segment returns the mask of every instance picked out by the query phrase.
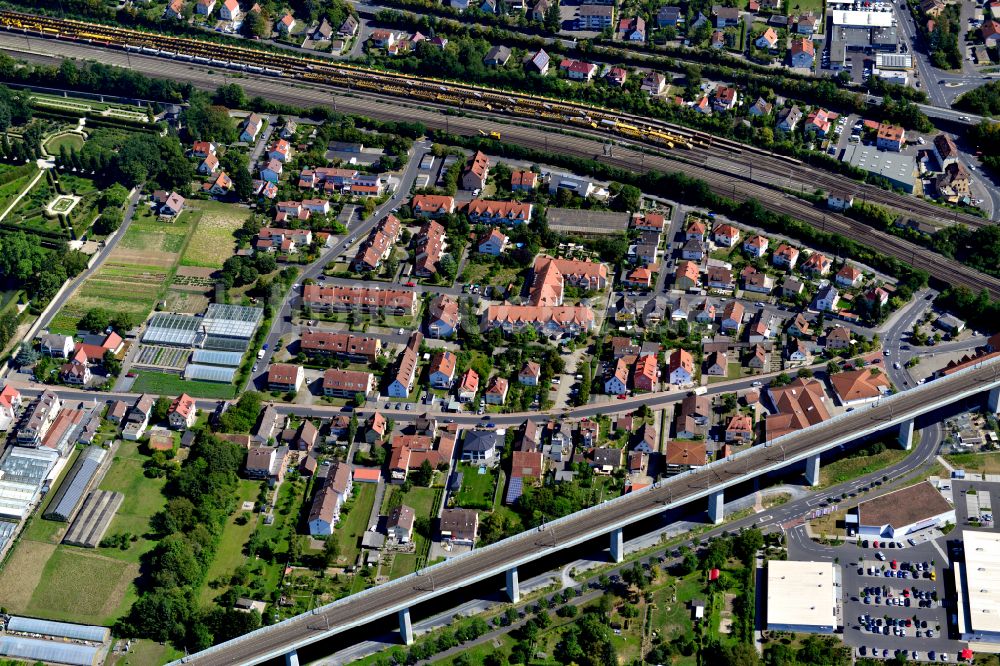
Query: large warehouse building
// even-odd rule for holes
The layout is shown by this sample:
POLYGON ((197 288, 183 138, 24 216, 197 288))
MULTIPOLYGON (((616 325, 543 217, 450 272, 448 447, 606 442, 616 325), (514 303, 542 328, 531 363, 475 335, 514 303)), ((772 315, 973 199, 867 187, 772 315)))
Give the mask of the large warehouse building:
POLYGON ((776 560, 769 560, 767 564, 767 628, 774 630, 817 633, 834 633, 839 625, 841 592, 840 567, 831 562, 811 562, 776 560))
POLYGON ((898 39, 896 23, 892 10, 874 11, 848 9, 831 11, 830 52, 830 67, 836 71, 845 67, 848 53, 853 52, 871 53, 878 52, 893 52, 897 50, 898 39))
POLYGON ((983 531, 966 530, 962 533, 964 544, 964 561, 952 561, 952 569, 955 583, 958 631, 962 640, 975 643, 974 647, 982 651, 1000 652, 1000 533, 983 531))
POLYGON ((949 522, 955 523, 955 511, 952 506, 930 482, 925 481, 872 499, 858 504, 856 516, 859 537, 868 537, 898 539, 917 531, 949 522))
POLYGON ((841 160, 870 173, 886 178, 892 186, 900 189, 908 193, 913 193, 918 172, 916 162, 913 156, 887 151, 878 150, 875 146, 866 146, 858 144, 852 144, 844 149, 841 160))

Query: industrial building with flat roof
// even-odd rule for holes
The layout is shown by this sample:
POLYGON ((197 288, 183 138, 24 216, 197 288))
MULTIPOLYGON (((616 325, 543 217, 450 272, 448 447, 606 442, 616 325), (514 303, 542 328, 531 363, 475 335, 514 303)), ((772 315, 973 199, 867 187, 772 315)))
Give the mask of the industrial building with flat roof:
POLYGON ((839 606, 841 595, 840 569, 835 563, 769 560, 767 564, 767 628, 774 630, 819 633, 833 633, 841 623, 839 606))
POLYGON ((984 643, 988 645, 975 645, 980 650, 994 652, 1000 651, 1000 532, 967 530, 962 533, 964 544, 964 561, 953 560, 951 564, 955 580, 957 617, 957 628, 962 640, 972 643, 984 643))
POLYGON ((43 485, 59 457, 58 452, 52 449, 44 448, 37 449, 15 446, 7 448, 6 452, 0 460, 0 516, 22 519, 26 517, 32 507, 39 497, 43 485))
POLYGON ((892 11, 868 11, 852 10, 835 10, 830 13, 832 17, 830 35, 830 64, 833 69, 844 68, 848 52, 875 52, 879 51, 896 52, 898 39, 896 22, 892 11))
POLYGON ((875 146, 849 145, 842 154, 841 160, 870 173, 886 178, 892 186, 900 189, 908 193, 913 193, 917 172, 917 167, 914 157, 896 152, 880 151, 875 146))
POLYGON ((894 491, 859 504, 856 510, 859 537, 876 537, 899 538, 916 531, 948 522, 955 523, 955 512, 952 506, 930 482, 925 481, 894 491))

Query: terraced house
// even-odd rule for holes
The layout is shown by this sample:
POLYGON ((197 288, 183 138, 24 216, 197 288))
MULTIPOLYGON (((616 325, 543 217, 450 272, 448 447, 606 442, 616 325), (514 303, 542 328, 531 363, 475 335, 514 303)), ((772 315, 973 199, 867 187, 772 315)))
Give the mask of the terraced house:
POLYGON ((312 310, 328 312, 347 312, 351 311, 368 314, 411 315, 416 313, 417 300, 415 291, 399 289, 384 289, 376 287, 344 286, 326 286, 313 284, 303 286, 303 305, 312 310))
POLYGON ((533 209, 533 204, 514 201, 501 201, 478 199, 474 199, 466 206, 466 212, 470 220, 476 223, 493 225, 498 224, 509 224, 514 225, 525 224, 530 221, 533 209))
POLYGON ((311 355, 317 354, 324 355, 330 355, 358 362, 375 363, 382 350, 382 343, 379 339, 372 337, 355 335, 347 332, 329 331, 308 328, 302 331, 300 338, 300 348, 302 352, 311 355))

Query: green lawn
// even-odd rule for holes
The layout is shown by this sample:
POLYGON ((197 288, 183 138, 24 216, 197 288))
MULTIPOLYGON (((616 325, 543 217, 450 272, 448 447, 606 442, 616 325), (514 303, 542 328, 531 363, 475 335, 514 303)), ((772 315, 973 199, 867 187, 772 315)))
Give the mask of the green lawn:
POLYGON ((820 472, 820 482, 819 487, 825 487, 842 483, 890 466, 904 459, 911 452, 895 448, 889 448, 873 456, 859 456, 840 459, 822 466, 820 472))
POLYGON ((350 509, 346 515, 342 513, 340 521, 334 530, 334 536, 338 542, 340 550, 340 559, 352 565, 356 560, 360 551, 360 543, 361 537, 367 528, 375 498, 376 490, 376 484, 356 484, 360 488, 355 496, 349 502, 350 509))
POLYGON ((1000 473, 1000 453, 992 452, 994 453, 969 453, 953 454, 942 456, 953 466, 982 473, 995 474, 1000 473))
POLYGON ((139 393, 149 393, 159 395, 174 396, 184 393, 197 398, 208 398, 231 399, 235 397, 236 387, 232 384, 194 380, 185 380, 179 375, 149 371, 139 371, 132 391, 139 393))
POLYGON ((107 532, 109 536, 128 532, 140 538, 125 551, 115 548, 101 548, 98 552, 109 557, 135 563, 154 546, 154 542, 144 538, 149 532, 149 520, 167 504, 162 491, 167 481, 162 478, 147 478, 142 467, 149 457, 140 452, 138 442, 122 441, 112 464, 99 487, 100 489, 121 492, 125 497, 107 532))
POLYGON ((137 597, 132 582, 138 574, 138 565, 99 556, 88 550, 59 546, 45 564, 40 584, 35 590, 25 612, 31 616, 89 624, 108 625, 124 614, 137 597))
POLYGON ((84 144, 84 138, 79 134, 71 132, 66 132, 52 137, 45 142, 44 147, 50 155, 58 156, 64 147, 67 152, 72 149, 81 150, 84 144))
POLYGON ((395 555, 390 573, 390 579, 394 580, 403 576, 413 573, 416 567, 418 556, 416 553, 401 553, 395 555))
POLYGON ((413 486, 408 493, 404 494, 401 503, 414 509, 415 516, 419 518, 423 516, 430 517, 436 508, 434 500, 438 491, 433 488, 429 488, 413 486))
POLYGON ((485 474, 479 474, 479 467, 467 464, 461 464, 457 470, 463 474, 462 486, 456 497, 456 505, 463 507, 488 507, 492 505, 497 478, 497 473, 489 468, 485 474))
POLYGON ((214 558, 209 568, 201 594, 201 603, 206 604, 227 589, 226 584, 214 589, 211 584, 215 581, 227 579, 234 570, 247 561, 242 548, 252 534, 256 524, 258 514, 251 514, 251 519, 241 526, 237 521, 244 513, 240 507, 244 501, 254 501, 259 493, 261 483, 243 479, 239 481, 237 495, 237 509, 227 521, 214 558))

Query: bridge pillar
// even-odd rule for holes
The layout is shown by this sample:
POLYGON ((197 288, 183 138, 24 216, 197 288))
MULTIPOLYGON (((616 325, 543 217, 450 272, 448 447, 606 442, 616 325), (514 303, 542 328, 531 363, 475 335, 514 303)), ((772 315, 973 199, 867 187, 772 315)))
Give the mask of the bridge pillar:
POLYGON ((410 645, 414 643, 414 638, 410 614, 409 608, 403 608, 398 614, 400 628, 400 632, 402 640, 405 645, 410 645))
POLYGON ((621 528, 617 528, 610 533, 610 546, 611 558, 613 562, 618 563, 623 562, 624 556, 623 533, 621 528))
POLYGON ((818 453, 816 455, 809 457, 806 462, 806 471, 805 475, 808 483, 811 486, 815 486, 819 484, 820 480, 820 457, 818 453))
POLYGON ((518 570, 516 566, 507 570, 506 575, 506 590, 511 602, 516 603, 520 600, 518 570))
POLYGON ((991 413, 995 414, 1000 413, 1000 387, 992 388, 988 394, 987 406, 991 413))
POLYGON ((898 439, 900 446, 903 450, 910 450, 912 446, 912 442, 914 427, 914 421, 911 419, 900 424, 899 429, 898 439))
POLYGON ((286 666, 300 666, 299 658, 296 650, 293 650, 285 654, 285 662, 286 666))
POLYGON ((708 514, 710 522, 714 524, 720 524, 724 519, 724 493, 722 489, 709 495, 708 500, 708 514))

